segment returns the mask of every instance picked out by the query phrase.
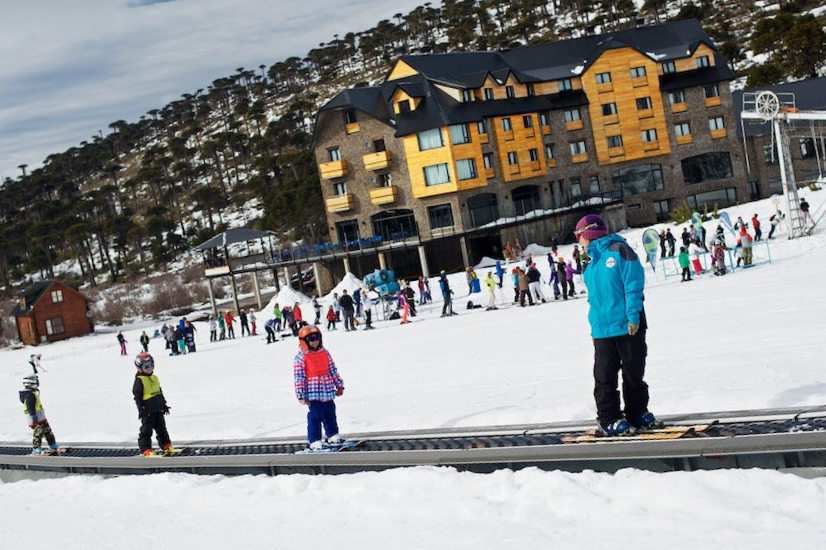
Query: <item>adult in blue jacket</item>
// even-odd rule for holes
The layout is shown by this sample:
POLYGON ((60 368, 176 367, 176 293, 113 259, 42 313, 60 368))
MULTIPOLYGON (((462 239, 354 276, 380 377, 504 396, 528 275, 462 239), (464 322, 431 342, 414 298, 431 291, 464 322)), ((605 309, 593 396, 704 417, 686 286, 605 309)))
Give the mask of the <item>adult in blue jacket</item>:
POLYGON ((584 280, 588 290, 589 320, 595 351, 594 372, 595 386, 594 393, 600 430, 606 435, 619 435, 654 427, 658 424, 653 414, 648 411, 649 391, 644 379, 647 350, 645 335, 647 326, 643 304, 644 296, 644 271, 637 255, 623 238, 615 234, 609 235, 604 221, 600 216, 588 214, 577 223, 575 234, 581 246, 586 249, 591 260, 584 272, 584 280), (617 380, 622 373, 622 391, 625 407, 621 408, 617 380))

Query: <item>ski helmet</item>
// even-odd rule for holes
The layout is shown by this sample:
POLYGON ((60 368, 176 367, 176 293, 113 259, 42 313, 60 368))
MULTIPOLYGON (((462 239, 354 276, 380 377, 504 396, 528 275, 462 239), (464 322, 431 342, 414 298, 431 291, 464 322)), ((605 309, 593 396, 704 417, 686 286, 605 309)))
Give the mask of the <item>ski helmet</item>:
POLYGON ((143 370, 154 368, 154 360, 150 354, 145 352, 142 352, 136 356, 134 363, 138 369, 143 370))
POLYGON ((593 214, 588 214, 579 220, 577 224, 574 232, 577 237, 581 236, 591 241, 607 235, 608 231, 604 221, 600 216, 593 214))
POLYGON ((35 389, 35 390, 39 388, 39 379, 37 375, 29 375, 23 378, 23 386, 27 389, 35 389))
POLYGON ((298 333, 299 343, 301 349, 305 351, 310 351, 309 341, 318 338, 320 348, 322 344, 322 335, 320 329, 314 325, 308 325, 301 328, 298 333))

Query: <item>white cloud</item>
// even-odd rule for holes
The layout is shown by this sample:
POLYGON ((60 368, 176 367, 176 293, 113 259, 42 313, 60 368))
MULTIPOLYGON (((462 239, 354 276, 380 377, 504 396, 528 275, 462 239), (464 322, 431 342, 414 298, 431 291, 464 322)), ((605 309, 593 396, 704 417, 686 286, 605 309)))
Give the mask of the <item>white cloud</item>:
POLYGON ((86 140, 118 119, 133 122, 148 111, 208 85, 217 78, 228 76, 240 67, 257 70, 260 64, 270 65, 292 56, 304 57, 309 50, 338 36, 371 28, 381 19, 391 19, 395 13, 407 13, 423 2, 411 0, 398 0, 392 4, 379 0, 318 0, 304 3, 281 0, 71 0, 0 0, 0 115, 0 178, 19 176, 18 165, 39 166, 48 154, 59 153, 86 140))

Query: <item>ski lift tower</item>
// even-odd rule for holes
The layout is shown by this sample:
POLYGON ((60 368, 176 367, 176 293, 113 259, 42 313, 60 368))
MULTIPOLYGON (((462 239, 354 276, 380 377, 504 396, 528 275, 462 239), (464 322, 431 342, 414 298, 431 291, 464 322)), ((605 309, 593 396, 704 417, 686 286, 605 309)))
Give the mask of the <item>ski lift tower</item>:
POLYGON ((789 238, 796 238, 808 234, 811 228, 807 229, 803 219, 792 163, 789 134, 789 128, 795 121, 826 121, 826 111, 802 111, 796 108, 794 93, 778 93, 765 90, 754 92, 744 92, 741 119, 760 122, 768 122, 772 124, 772 132, 777 148, 781 179, 785 202, 789 238))

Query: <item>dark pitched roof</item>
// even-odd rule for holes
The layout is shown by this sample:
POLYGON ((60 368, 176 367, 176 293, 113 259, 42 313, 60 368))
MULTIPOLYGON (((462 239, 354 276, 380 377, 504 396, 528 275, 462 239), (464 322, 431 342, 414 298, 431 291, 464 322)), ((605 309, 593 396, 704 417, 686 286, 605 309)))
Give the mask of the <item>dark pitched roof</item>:
POLYGON ((24 290, 17 293, 17 296, 23 300, 24 306, 21 306, 20 301, 15 305, 10 314, 12 316, 28 315, 31 311, 32 307, 54 282, 53 280, 44 280, 35 282, 30 286, 24 290))
POLYGON ((269 233, 244 227, 240 228, 230 229, 213 237, 193 248, 196 250, 203 251, 210 249, 219 248, 233 244, 257 240, 263 238, 270 237, 269 233))
MULTIPOLYGON (((740 115, 743 109, 743 95, 747 92, 756 92, 766 90, 781 94, 794 93, 795 107, 801 110, 813 110, 826 111, 826 77, 819 77, 800 81, 762 87, 754 89, 742 90, 732 92, 733 107, 737 120, 737 127, 738 135, 743 136, 743 130, 748 138, 749 137, 771 133, 771 124, 747 121, 743 126, 740 115)), ((801 121, 797 124, 808 124, 801 121)))
POLYGON ((342 92, 324 106, 320 112, 336 109, 355 108, 396 128, 397 137, 447 125, 479 121, 487 117, 550 110, 587 104, 585 92, 568 92, 545 96, 489 101, 460 102, 438 88, 436 84, 462 89, 480 88, 489 76, 504 83, 511 74, 521 83, 558 80, 582 74, 606 50, 629 46, 659 62, 690 57, 701 43, 715 51, 716 66, 680 74, 674 77, 666 75, 660 79, 664 90, 734 79, 733 75, 696 19, 648 27, 637 28, 561 41, 528 46, 497 52, 467 52, 403 56, 399 59, 419 73, 414 75, 386 82, 379 87, 350 89, 342 92), (417 109, 408 113, 391 115, 389 108, 390 98, 400 88, 412 97, 421 99, 417 109))

